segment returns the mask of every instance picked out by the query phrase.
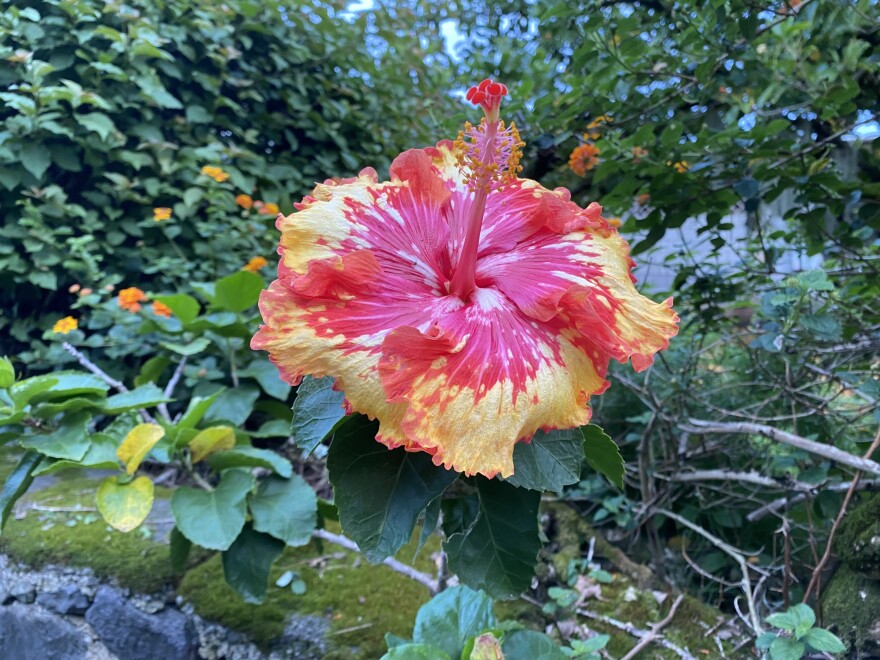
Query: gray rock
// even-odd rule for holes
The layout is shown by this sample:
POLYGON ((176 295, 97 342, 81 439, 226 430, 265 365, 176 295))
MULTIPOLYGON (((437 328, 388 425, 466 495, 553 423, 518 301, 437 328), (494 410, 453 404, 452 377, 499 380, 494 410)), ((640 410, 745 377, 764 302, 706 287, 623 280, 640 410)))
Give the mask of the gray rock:
POLYGON ((50 593, 42 593, 37 596, 36 602, 47 609, 56 613, 64 615, 72 614, 77 615, 81 615, 85 613, 91 603, 88 598, 76 585, 66 585, 61 590, 50 593))
POLYGON ((0 610, 0 656, 5 660, 32 660, 36 658, 48 660, 85 660, 87 656, 87 642, 83 633, 67 621, 38 607, 29 607, 19 603, 14 603, 0 610))
POLYGON ((177 660, 188 660, 196 657, 196 636, 194 627, 184 614, 176 610, 166 609, 156 614, 146 614, 124 598, 120 590, 103 586, 97 590, 93 603, 86 613, 86 619, 109 650, 125 660, 154 660, 158 658, 173 658, 177 660))
POLYGON ((10 594, 13 599, 24 604, 31 604, 35 602, 36 598, 36 591, 32 582, 23 581, 13 585, 10 594))
POLYGON ((281 636, 272 642, 273 651, 270 657, 277 658, 288 658, 300 660, 320 660, 326 653, 326 647, 325 636, 329 629, 329 622, 325 619, 317 616, 307 615, 290 615, 281 636))

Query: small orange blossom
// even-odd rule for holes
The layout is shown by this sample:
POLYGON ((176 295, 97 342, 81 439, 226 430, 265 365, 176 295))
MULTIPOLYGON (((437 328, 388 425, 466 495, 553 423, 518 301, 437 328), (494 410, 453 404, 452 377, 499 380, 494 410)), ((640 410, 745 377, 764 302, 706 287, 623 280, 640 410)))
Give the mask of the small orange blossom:
POLYGON ((218 182, 223 182, 229 179, 229 174, 222 170, 222 168, 214 166, 203 166, 201 169, 201 173, 206 175, 212 178, 218 182))
POLYGON ((168 306, 163 303, 158 301, 154 301, 151 306, 151 308, 154 314, 168 318, 172 317, 172 310, 168 306))
POLYGON ((118 298, 118 303, 121 308, 132 313, 139 311, 141 308, 140 302, 147 300, 145 293, 140 289, 136 287, 130 287, 119 291, 118 298))
POLYGON ((249 209, 255 204, 251 196, 246 194, 240 194, 235 197, 236 204, 245 209, 249 209))
POLYGON ((250 259, 248 263, 242 268, 245 270, 256 273, 257 272, 268 264, 267 260, 261 256, 257 256, 250 259))
POLYGON ((59 334, 67 334, 72 331, 77 329, 78 325, 78 320, 71 316, 64 317, 56 322, 53 327, 53 332, 59 334))
POLYGON ((167 220, 171 218, 172 209, 167 207, 157 207, 153 209, 153 217, 154 221, 158 222, 167 220))

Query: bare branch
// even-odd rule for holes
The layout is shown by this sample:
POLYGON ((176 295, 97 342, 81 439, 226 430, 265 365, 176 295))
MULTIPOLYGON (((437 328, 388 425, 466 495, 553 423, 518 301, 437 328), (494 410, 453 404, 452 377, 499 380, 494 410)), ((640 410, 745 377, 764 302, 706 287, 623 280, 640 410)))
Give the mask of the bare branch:
MULTIPOLYGON (((809 497, 809 493, 804 493, 791 497, 781 497, 773 500, 762 507, 748 514, 745 519, 749 522, 756 522, 786 506, 787 503, 790 506, 797 504, 809 497)), ((841 482, 843 483, 827 484, 822 486, 822 491, 835 491, 848 490, 851 486, 852 482, 841 482)), ((857 489, 869 489, 875 487, 880 487, 880 479, 876 480, 861 480, 858 482, 857 489)))
POLYGON ((800 436, 765 425, 743 422, 713 422, 691 418, 687 424, 679 425, 683 430, 695 433, 721 433, 726 434, 737 433, 761 435, 781 443, 787 444, 861 471, 880 476, 880 464, 872 460, 859 457, 832 446, 816 442, 800 436))
POLYGON ((655 640, 662 629, 666 627, 672 620, 678 607, 684 598, 684 594, 679 594, 673 603, 667 616, 659 622, 651 625, 651 630, 645 635, 640 640, 621 660, 631 660, 649 644, 655 640))
POLYGON ((654 474, 657 478, 675 482, 723 481, 739 483, 748 483, 769 488, 807 492, 815 490, 817 486, 799 482, 788 482, 764 476, 754 471, 746 472, 731 471, 719 469, 712 470, 689 471, 666 475, 662 474, 654 474))
MULTIPOLYGON (((176 387, 181 377, 187 362, 187 356, 183 356, 180 361, 171 378, 168 382, 163 392, 164 398, 171 398, 176 387)), ((165 420, 170 423, 172 422, 169 411, 166 404, 162 403, 157 406, 157 408, 165 420)))

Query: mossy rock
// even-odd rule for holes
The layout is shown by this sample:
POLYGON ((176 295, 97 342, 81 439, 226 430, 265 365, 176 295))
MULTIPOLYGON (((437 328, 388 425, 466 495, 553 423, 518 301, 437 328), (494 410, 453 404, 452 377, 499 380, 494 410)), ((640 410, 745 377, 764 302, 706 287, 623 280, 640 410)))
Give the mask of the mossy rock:
POLYGON ((880 493, 876 493, 864 499, 847 513, 841 524, 835 539, 834 548, 839 557, 854 570, 862 573, 874 580, 880 580, 880 493))
POLYGON ((850 648, 850 657, 857 658, 880 657, 880 582, 868 578, 844 564, 837 571, 826 588, 821 602, 822 606, 823 625, 839 636, 850 648))
MULTIPOLYGON (((18 515, 12 516, 0 536, 0 551, 21 562, 34 566, 53 564, 91 569, 101 579, 114 579, 122 586, 144 593, 157 592, 173 581, 167 546, 156 542, 154 526, 147 524, 130 533, 121 533, 108 526, 96 510, 95 494, 100 480, 82 477, 77 470, 61 473, 60 481, 41 489, 31 489, 15 506, 18 515)), ((163 508, 170 496, 170 490, 156 487, 154 509, 163 508)))

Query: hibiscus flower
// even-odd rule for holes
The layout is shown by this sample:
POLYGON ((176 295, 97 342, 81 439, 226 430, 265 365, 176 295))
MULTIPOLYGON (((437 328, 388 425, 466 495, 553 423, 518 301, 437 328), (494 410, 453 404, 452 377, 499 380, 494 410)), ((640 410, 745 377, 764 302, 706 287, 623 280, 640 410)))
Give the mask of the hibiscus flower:
POLYGON ((470 474, 510 476, 514 472, 513 449, 517 441, 528 441, 537 430, 578 427, 590 421, 589 398, 607 389, 606 373, 611 358, 644 370, 678 330, 671 299, 656 304, 635 290, 627 244, 603 217, 598 203, 580 209, 564 189, 549 190, 532 180, 517 178, 522 143, 514 126, 500 122, 499 107, 507 87, 487 79, 468 92, 468 100, 483 108, 485 116, 479 127, 467 125, 457 140, 401 153, 390 166, 391 181, 379 182, 373 168, 364 169, 358 177, 320 184, 296 206, 297 212, 276 221, 281 234, 278 277, 261 296, 260 309, 265 323, 252 340, 253 349, 266 350, 286 381, 296 386, 305 374, 334 377, 349 409, 380 420, 377 439, 388 446, 431 453, 435 464, 470 474))

